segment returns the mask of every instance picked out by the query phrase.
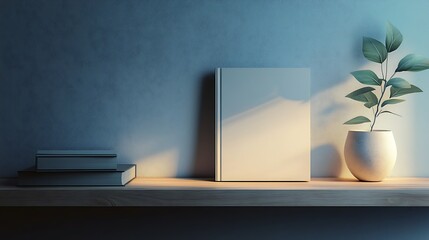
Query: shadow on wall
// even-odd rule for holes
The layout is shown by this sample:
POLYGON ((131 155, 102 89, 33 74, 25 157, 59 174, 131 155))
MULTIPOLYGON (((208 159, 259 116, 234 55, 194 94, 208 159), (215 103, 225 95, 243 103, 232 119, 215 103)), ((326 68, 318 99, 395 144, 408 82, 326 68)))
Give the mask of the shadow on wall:
MULTIPOLYGON (((336 86, 316 94, 311 97, 311 144, 312 148, 311 157, 311 177, 352 177, 345 164, 343 154, 343 145, 345 141, 348 129, 342 125, 350 115, 351 119, 354 113, 360 113, 358 109, 363 110, 360 104, 349 101, 344 97, 349 89, 353 89, 353 81, 348 80, 336 86)), ((364 130, 364 126, 360 125, 355 125, 359 129, 364 130)))
MULTIPOLYGON (((188 145, 187 141, 179 140, 187 136, 179 134, 190 132, 182 128, 177 136, 173 136, 167 132, 165 135, 154 135, 148 138, 143 134, 132 134, 123 138, 121 145, 121 152, 126 153, 126 158, 137 164, 137 172, 139 177, 187 177, 214 178, 215 148, 215 101, 214 71, 203 74, 199 81, 200 85, 199 90, 198 102, 199 104, 195 122, 197 124, 191 128, 195 133, 193 141, 188 145), (185 148, 191 148, 194 150, 187 156, 181 156, 181 150, 185 148)), ((139 133, 145 130, 135 131, 139 133)))
POLYGON ((195 141, 194 154, 192 175, 195 177, 205 177, 214 178, 215 152, 215 76, 214 72, 210 72, 202 76, 199 100, 198 118, 197 125, 198 123, 195 141))
MULTIPOLYGON (((348 129, 342 125, 346 118, 360 112, 365 111, 360 104, 349 100, 344 97, 347 91, 351 91, 359 85, 351 79, 348 79, 341 84, 337 86, 318 93, 311 97, 312 110, 311 115, 312 120, 311 125, 311 144, 312 148, 311 157, 311 177, 352 177, 344 162, 343 151, 343 146, 348 129)), ((192 176, 214 178, 215 132, 215 77, 214 72, 209 72, 201 78, 200 96, 199 98, 198 123, 195 141, 192 176)), ((365 129, 365 126, 358 126, 356 128, 365 129)), ((166 163, 159 165, 164 166, 166 163)))
MULTIPOLYGON (((368 130, 370 126, 366 124, 356 125, 343 125, 344 122, 358 115, 364 115, 371 119, 372 111, 363 107, 361 103, 345 98, 346 94, 363 86, 350 76, 339 84, 316 94, 311 97, 311 177, 332 177, 349 178, 353 177, 347 168, 344 159, 343 150, 348 130, 368 130)), ((199 102, 193 155, 190 162, 190 177, 214 178, 215 148, 215 72, 208 72, 201 77, 199 102)), ((406 117, 400 118, 393 116, 384 116, 378 120, 377 128, 393 129, 398 147, 398 160, 391 176, 412 176, 415 169, 410 159, 413 159, 413 135, 414 130, 412 124, 413 119, 412 98, 401 105, 395 106, 395 111, 406 117)), ((173 177, 177 175, 179 160, 179 145, 164 151, 155 151, 156 154, 149 154, 137 162, 141 171, 139 176, 173 177)), ((371 64, 360 68, 374 70, 371 64)))
MULTIPOLYGON (((349 125, 343 125, 344 122, 352 118, 360 115, 365 116, 372 120, 373 111, 370 109, 365 108, 362 103, 344 97, 349 93, 364 86, 358 82, 351 76, 339 84, 331 88, 315 94, 311 99, 312 110, 311 115, 311 124, 312 162, 311 173, 312 177, 333 177, 348 178, 353 177, 349 171, 345 163, 343 150, 347 134, 349 130, 369 130, 369 124, 349 125)), ((393 131, 398 148, 398 155, 396 165, 391 175, 394 176, 413 176, 414 169, 412 160, 414 153, 413 134, 415 131, 412 123, 414 114, 412 99, 407 96, 407 102, 401 104, 395 105, 393 110, 401 115, 406 116, 403 118, 385 115, 378 119, 375 129, 388 129, 393 131)), ((367 64, 360 69, 369 69, 378 72, 374 64, 367 64)), ((379 95, 378 88, 375 94, 379 95)))
POLYGON ((311 153, 312 157, 311 168, 311 177, 325 177, 329 176, 333 177, 340 176, 342 171, 342 168, 344 164, 341 156, 339 150, 336 145, 330 144, 325 144, 312 148, 311 153), (324 158, 314 157, 315 156, 324 156, 324 158))
POLYGON ((311 143, 312 147, 311 160, 311 177, 326 177, 353 178, 346 165, 343 152, 345 142, 348 130, 369 130, 369 125, 365 124, 355 125, 343 125, 344 122, 359 115, 366 116, 371 119, 372 111, 364 107, 362 103, 351 100, 345 97, 345 95, 363 86, 355 80, 351 76, 339 84, 316 94, 311 97, 311 143))

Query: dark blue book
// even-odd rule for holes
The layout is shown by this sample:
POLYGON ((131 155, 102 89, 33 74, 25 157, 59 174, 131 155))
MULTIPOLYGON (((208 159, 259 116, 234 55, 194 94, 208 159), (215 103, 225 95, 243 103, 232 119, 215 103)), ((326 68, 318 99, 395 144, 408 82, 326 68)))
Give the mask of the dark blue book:
POLYGON ((112 170, 81 170, 77 171, 73 170, 57 170, 40 172, 34 167, 24 170, 18 172, 18 185, 21 186, 123 186, 136 177, 136 164, 118 164, 116 169, 112 170))
POLYGON ((99 170, 112 170, 117 168, 118 161, 116 157, 75 157, 67 156, 69 157, 62 157, 52 156, 50 157, 47 156, 43 157, 36 157, 36 167, 37 171, 62 170, 92 170, 90 169, 99 170))

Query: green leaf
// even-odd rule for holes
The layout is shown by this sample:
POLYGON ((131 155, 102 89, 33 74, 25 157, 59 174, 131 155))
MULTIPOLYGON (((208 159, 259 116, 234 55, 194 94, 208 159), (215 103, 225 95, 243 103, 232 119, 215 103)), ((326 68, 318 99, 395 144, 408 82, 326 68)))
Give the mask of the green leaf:
POLYGON ((387 99, 389 100, 385 100, 382 104, 381 107, 384 107, 385 105, 394 104, 400 103, 406 101, 402 99, 387 99))
POLYGON ((387 28, 385 44, 386 44, 386 48, 388 52, 392 52, 398 48, 401 44, 403 39, 403 37, 400 31, 394 26, 390 23, 388 23, 387 28))
POLYGON ((374 72, 370 70, 358 70, 360 71, 355 71, 351 73, 360 83, 370 85, 376 85, 380 86, 382 82, 374 72))
POLYGON ((387 113, 392 114, 397 116, 402 117, 402 116, 393 112, 389 111, 382 111, 378 114, 380 115, 384 113, 387 113))
POLYGON ((363 37, 363 43, 362 48, 363 54, 368 60, 379 63, 383 63, 385 60, 387 56, 387 51, 385 46, 380 42, 375 39, 367 37, 363 37))
POLYGON ((407 81, 401 78, 393 78, 388 81, 386 86, 391 86, 397 88, 411 88, 411 84, 407 81))
POLYGON ((372 122, 369 119, 363 116, 359 116, 357 117, 356 117, 352 119, 351 119, 344 123, 345 124, 359 124, 368 122, 372 122))
POLYGON ((363 102, 367 102, 368 101, 366 97, 364 95, 365 93, 370 92, 376 89, 372 88, 373 87, 365 87, 360 89, 359 89, 350 93, 351 94, 346 95, 346 97, 351 98, 351 99, 363 102))
POLYGON ((392 87, 390 90, 390 98, 395 97, 397 97, 408 94, 420 92, 424 92, 421 89, 416 86, 411 84, 411 87, 409 88, 398 88, 392 87))
POLYGON ((368 100, 367 101, 364 105, 365 107, 370 108, 378 104, 378 99, 376 95, 372 92, 368 92, 364 94, 363 93, 364 97, 368 100))
POLYGON ((415 72, 424 70, 429 69, 429 59, 414 54, 410 54, 401 59, 395 72, 409 71, 413 71, 415 72))

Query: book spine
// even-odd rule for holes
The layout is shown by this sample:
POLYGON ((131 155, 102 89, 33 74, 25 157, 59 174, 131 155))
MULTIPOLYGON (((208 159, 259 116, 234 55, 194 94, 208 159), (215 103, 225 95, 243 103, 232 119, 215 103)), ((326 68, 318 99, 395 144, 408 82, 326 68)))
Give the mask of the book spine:
POLYGON ((221 68, 217 68, 215 72, 215 99, 216 97, 215 104, 215 181, 222 181, 221 166, 221 111, 221 76, 222 70, 221 68))
POLYGON ((36 156, 81 156, 94 157, 98 156, 111 157, 116 157, 116 153, 115 153, 111 150, 39 150, 36 152, 36 156))

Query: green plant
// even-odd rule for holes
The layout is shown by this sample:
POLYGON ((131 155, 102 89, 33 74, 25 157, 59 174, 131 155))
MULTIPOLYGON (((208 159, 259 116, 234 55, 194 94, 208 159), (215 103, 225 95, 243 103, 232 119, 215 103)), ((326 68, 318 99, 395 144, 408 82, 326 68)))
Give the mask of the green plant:
POLYGON ((355 71, 351 73, 358 82, 367 85, 377 86, 381 89, 378 97, 374 92, 376 90, 374 87, 366 86, 350 93, 346 97, 364 103, 364 106, 373 110, 373 117, 372 121, 364 116, 358 116, 344 123, 345 124, 353 124, 370 123, 370 131, 373 131, 377 118, 382 114, 388 114, 399 115, 385 108, 389 105, 396 104, 406 101, 398 98, 403 95, 420 92, 423 91, 416 86, 411 84, 403 78, 395 77, 397 73, 405 71, 415 72, 429 69, 429 59, 418 56, 414 54, 409 54, 400 60, 395 71, 388 77, 389 54, 396 50, 402 43, 403 37, 399 30, 388 22, 385 43, 385 45, 375 39, 367 37, 363 37, 363 43, 362 47, 363 55, 369 60, 380 64, 381 72, 381 78, 371 70, 363 70, 355 71), (390 95, 386 98, 386 90, 389 90, 390 95))

